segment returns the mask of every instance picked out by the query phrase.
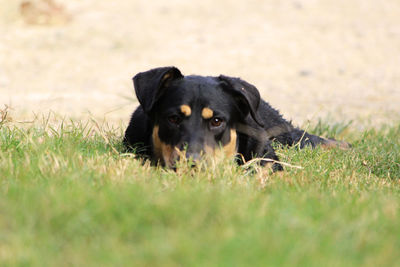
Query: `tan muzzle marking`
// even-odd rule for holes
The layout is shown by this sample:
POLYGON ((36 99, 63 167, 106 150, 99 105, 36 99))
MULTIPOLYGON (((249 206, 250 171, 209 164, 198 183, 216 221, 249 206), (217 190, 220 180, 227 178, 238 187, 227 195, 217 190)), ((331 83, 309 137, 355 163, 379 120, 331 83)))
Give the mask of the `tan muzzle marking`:
POLYGON ((158 133, 159 131, 159 126, 154 126, 152 135, 153 145, 153 152, 156 160, 157 160, 169 167, 173 165, 175 157, 175 148, 170 145, 166 144, 160 140, 158 133))
POLYGON ((223 147, 224 152, 227 157, 233 157, 237 152, 237 135, 236 130, 232 129, 230 131, 230 142, 224 146, 223 147))

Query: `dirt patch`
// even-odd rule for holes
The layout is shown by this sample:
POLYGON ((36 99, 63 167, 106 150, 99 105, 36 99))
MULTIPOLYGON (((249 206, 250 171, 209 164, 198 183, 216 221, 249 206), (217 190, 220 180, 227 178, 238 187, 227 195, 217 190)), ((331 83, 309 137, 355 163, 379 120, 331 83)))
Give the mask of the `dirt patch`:
POLYGON ((115 1, 73 0, 53 3, 59 8, 54 19, 64 18, 61 23, 30 23, 21 10, 21 1, 0 0, 1 11, 0 30, 0 104, 10 105, 13 117, 26 121, 35 114, 44 114, 52 110, 67 117, 82 118, 88 115, 118 123, 122 120, 126 125, 130 114, 137 104, 130 78, 136 73, 158 66, 175 65, 185 74, 217 75, 222 74, 241 77, 257 86, 264 98, 298 124, 321 117, 329 116, 336 121, 356 120, 359 125, 384 123, 399 119, 400 104, 400 1, 390 0, 378 4, 372 0, 279 1, 269 0, 265 1, 255 0, 239 2, 231 0, 213 1, 209 0, 195 1, 139 1, 123 0, 115 1))

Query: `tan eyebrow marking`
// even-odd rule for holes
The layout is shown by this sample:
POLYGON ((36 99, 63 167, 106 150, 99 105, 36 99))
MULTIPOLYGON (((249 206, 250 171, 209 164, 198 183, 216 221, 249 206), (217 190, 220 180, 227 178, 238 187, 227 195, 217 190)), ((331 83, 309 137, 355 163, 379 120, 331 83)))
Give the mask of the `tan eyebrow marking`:
POLYGON ((205 119, 209 119, 213 117, 213 111, 209 108, 205 107, 207 108, 203 108, 202 111, 202 117, 205 119))
POLYGON ((186 105, 181 105, 180 108, 181 112, 186 116, 189 117, 191 114, 191 110, 190 106, 186 105))

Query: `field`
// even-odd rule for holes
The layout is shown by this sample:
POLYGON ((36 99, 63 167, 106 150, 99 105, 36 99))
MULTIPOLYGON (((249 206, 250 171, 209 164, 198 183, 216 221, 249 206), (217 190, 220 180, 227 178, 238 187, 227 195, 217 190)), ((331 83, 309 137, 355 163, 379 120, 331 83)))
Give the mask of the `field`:
POLYGON ((400 266, 400 67, 400 4, 398 0, 377 1, 371 0, 295 0, 291 1, 259 0, 238 1, 228 0, 161 1, 115 0, 0 0, 0 266, 320 266, 400 266), (176 172, 150 166, 121 151, 121 139, 131 113, 137 105, 131 79, 134 74, 156 67, 175 65, 185 74, 216 75, 223 74, 242 78, 255 85, 265 99, 288 119, 313 133, 348 141, 354 145, 349 151, 276 147, 286 170, 278 173, 259 168, 255 162, 241 168, 227 159, 202 165, 196 169, 188 168, 183 161, 176 172))
POLYGON ((138 72, 161 66, 177 66, 184 74, 217 75, 221 74, 240 77, 255 85, 265 99, 298 125, 316 121, 320 118, 329 118, 335 122, 354 121, 353 126, 361 128, 400 120, 400 71, 398 60, 400 56, 400 1, 390 0, 378 3, 373 0, 295 0, 291 1, 255 0, 240 2, 232 0, 153 1, 127 0, 108 1, 104 0, 71 0, 67 1, 47 0, 23 0, 33 4, 21 13, 21 0, 0 0, 0 105, 6 104, 12 108, 13 117, 21 121, 29 121, 37 114, 47 114, 50 110, 70 118, 80 119, 94 116, 98 119, 105 119, 118 125, 122 121, 126 126, 130 114, 137 105, 131 79, 138 72), (40 2, 55 2, 61 6, 59 10, 54 10, 40 2))
POLYGON ((0 206, 0 261, 2 265, 53 266, 113 266, 117 265, 154 266, 297 266, 355 266, 395 266, 399 264, 400 234, 400 144, 399 139, 400 125, 356 132, 343 125, 331 125, 320 123, 309 129, 314 133, 345 138, 353 143, 353 149, 346 151, 335 149, 328 150, 316 149, 278 148, 281 160, 288 164, 283 172, 274 173, 251 164, 245 168, 235 165, 229 160, 209 164, 206 168, 192 169, 182 164, 177 172, 144 165, 130 154, 121 153, 121 129, 108 127, 95 122, 67 121, 56 127, 50 126, 46 118, 29 126, 16 126, 10 122, 2 123, 0 130, 0 171, 1 175, 0 206))

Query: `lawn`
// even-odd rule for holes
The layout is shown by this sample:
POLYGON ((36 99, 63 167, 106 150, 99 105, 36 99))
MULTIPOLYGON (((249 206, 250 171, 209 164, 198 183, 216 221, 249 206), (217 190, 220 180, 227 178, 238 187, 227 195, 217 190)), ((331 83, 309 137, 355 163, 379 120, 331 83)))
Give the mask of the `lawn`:
POLYGON ((23 125, 2 120, 0 129, 0 263, 7 266, 216 266, 400 266, 400 123, 380 128, 357 131, 351 125, 322 123, 309 127, 311 132, 350 141, 354 146, 349 151, 315 149, 277 148, 281 161, 288 164, 283 172, 273 173, 254 164, 245 168, 237 166, 228 159, 203 165, 200 169, 191 169, 183 165, 176 172, 143 164, 132 155, 121 153, 122 128, 111 128, 94 122, 66 121, 56 127, 45 120, 23 125))

